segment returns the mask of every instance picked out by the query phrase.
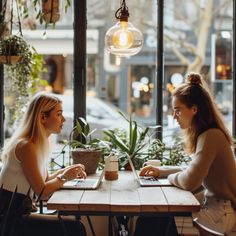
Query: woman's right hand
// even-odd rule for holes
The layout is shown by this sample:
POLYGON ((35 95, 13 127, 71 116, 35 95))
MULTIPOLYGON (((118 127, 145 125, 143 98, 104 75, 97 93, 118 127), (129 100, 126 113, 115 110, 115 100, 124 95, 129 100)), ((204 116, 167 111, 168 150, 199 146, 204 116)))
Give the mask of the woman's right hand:
POLYGON ((142 176, 148 176, 159 177, 160 173, 160 172, 159 168, 151 165, 146 165, 148 166, 143 167, 140 171, 139 175, 142 176))
POLYGON ((87 174, 86 174, 84 165, 80 164, 77 164, 70 166, 64 169, 63 174, 66 178, 67 180, 71 180, 77 178, 86 178, 87 176, 87 174))

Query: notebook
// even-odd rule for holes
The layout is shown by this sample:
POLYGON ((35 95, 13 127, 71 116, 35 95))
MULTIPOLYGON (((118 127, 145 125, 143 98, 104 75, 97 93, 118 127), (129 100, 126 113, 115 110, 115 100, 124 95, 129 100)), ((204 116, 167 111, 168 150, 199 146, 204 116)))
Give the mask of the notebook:
POLYGON ((69 189, 86 190, 93 190, 97 189, 102 181, 104 174, 104 168, 99 174, 99 175, 91 177, 89 176, 85 179, 75 179, 65 182, 63 186, 62 185, 62 189, 69 189))
POLYGON ((128 156, 128 160, 130 164, 131 168, 135 178, 140 185, 141 187, 145 187, 162 186, 171 186, 171 183, 169 182, 167 178, 161 178, 151 177, 139 176, 138 172, 136 171, 132 161, 130 157, 131 156, 128 156))

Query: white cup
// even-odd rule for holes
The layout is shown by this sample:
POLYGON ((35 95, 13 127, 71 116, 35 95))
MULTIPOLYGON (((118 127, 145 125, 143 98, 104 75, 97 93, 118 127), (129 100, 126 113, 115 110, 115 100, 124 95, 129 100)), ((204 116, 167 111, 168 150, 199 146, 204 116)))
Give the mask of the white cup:
POLYGON ((144 167, 148 165, 157 166, 161 166, 161 161, 156 159, 152 159, 147 161, 143 164, 143 168, 144 167))

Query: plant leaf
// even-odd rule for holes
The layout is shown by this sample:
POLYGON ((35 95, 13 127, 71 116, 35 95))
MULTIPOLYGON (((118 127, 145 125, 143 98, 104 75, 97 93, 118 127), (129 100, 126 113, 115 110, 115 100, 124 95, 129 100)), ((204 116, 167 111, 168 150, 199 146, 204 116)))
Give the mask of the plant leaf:
POLYGON ((82 128, 79 121, 77 119, 76 124, 76 129, 78 133, 78 134, 82 134, 83 130, 82 132, 82 128))
POLYGON ((135 120, 133 123, 134 125, 134 129, 133 126, 131 131, 130 129, 130 150, 129 154, 132 154, 133 153, 136 146, 137 139, 138 135, 137 130, 137 123, 135 120))
POLYGON ((109 137, 110 137, 111 141, 123 151, 127 153, 131 152, 130 151, 128 147, 126 145, 121 139, 119 136, 115 135, 113 131, 109 130, 108 131, 104 131, 105 134, 109 137))
POLYGON ((88 123, 83 117, 79 117, 79 121, 83 124, 82 125, 81 129, 85 136, 87 137, 90 131, 90 127, 88 123))

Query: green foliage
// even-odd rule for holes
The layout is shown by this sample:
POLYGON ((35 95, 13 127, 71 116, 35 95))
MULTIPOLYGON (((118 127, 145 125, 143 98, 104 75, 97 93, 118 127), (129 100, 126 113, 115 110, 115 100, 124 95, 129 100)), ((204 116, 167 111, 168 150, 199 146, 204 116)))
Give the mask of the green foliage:
POLYGON ((7 64, 7 78, 14 80, 14 85, 17 89, 20 96, 28 96, 30 92, 33 93, 36 91, 36 87, 40 84, 44 86, 47 85, 46 81, 43 81, 40 77, 41 72, 46 72, 43 68, 43 64, 44 64, 42 55, 37 54, 36 50, 34 48, 27 44, 25 40, 21 37, 15 35, 11 35, 7 37, 0 39, 0 55, 5 55, 22 56, 21 60, 17 63, 12 65, 13 64, 7 64))
POLYGON ((127 119, 124 114, 120 113, 129 124, 129 134, 126 133, 126 131, 117 129, 109 130, 104 131, 105 136, 105 140, 107 140, 110 145, 108 151, 113 153, 119 157, 119 162, 120 168, 124 167, 128 164, 127 155, 129 155, 133 162, 136 169, 140 169, 145 161, 149 159, 159 159, 162 165, 180 165, 185 162, 189 162, 189 158, 184 152, 182 143, 176 139, 176 143, 170 148, 167 147, 165 143, 155 137, 157 130, 160 126, 155 126, 143 127, 131 118, 127 119))
POLYGON ((28 83, 31 76, 31 67, 33 63, 33 51, 34 49, 29 46, 22 37, 20 37, 15 35, 11 35, 3 39, 2 37, 0 40, 0 51, 1 55, 7 55, 20 56, 23 58, 17 63, 12 65, 8 65, 8 70, 11 75, 11 77, 14 81, 14 85, 18 88, 19 94, 22 96, 28 96, 28 83))
POLYGON ((44 68, 45 61, 44 60, 43 55, 35 53, 33 53, 32 58, 33 64, 32 62, 31 71, 31 77, 29 89, 30 94, 34 94, 36 92, 41 88, 48 86, 48 81, 41 78, 42 73, 46 73, 47 72, 46 68, 44 68))
POLYGON ((79 117, 76 122, 76 124, 71 133, 71 134, 68 141, 67 139, 65 142, 64 148, 63 146, 62 151, 68 146, 72 148, 73 149, 78 149, 97 150, 101 151, 102 157, 99 163, 99 168, 103 168, 104 166, 104 156, 108 156, 110 154, 111 148, 111 144, 108 140, 102 139, 97 139, 92 137, 92 133, 93 135, 95 131, 96 133, 96 129, 91 130, 89 123, 83 118, 79 117))
POLYGON ((116 130, 107 130, 103 133, 108 137, 108 141, 112 144, 111 147, 111 151, 120 158, 120 166, 124 166, 128 163, 127 156, 128 155, 130 156, 133 162, 135 167, 139 169, 147 159, 152 158, 159 158, 159 155, 162 155, 163 151, 164 144, 159 140, 153 141, 155 137, 156 131, 160 126, 155 126, 143 127, 135 121, 133 121, 131 115, 129 120, 124 114, 120 112, 121 116, 128 122, 129 126, 129 134, 122 133, 116 130))
MULTIPOLYGON (((44 64, 44 60, 42 55, 37 54, 34 48, 27 44, 23 38, 15 35, 11 35, 4 39, 0 39, 0 45, 7 45, 5 43, 13 44, 13 47, 9 46, 9 47, 14 49, 14 52, 18 55, 22 56, 22 60, 14 65, 6 65, 5 70, 6 78, 5 95, 8 96, 14 97, 14 105, 9 108, 10 115, 10 119, 9 123, 13 124, 15 120, 21 117, 23 112, 23 107, 24 107, 29 96, 32 95, 41 88, 47 86, 48 84, 46 80, 41 79, 41 74, 47 71, 43 68, 44 64)), ((0 47, 1 54, 5 50, 1 50, 1 46, 0 47)))
MULTIPOLYGON (((189 162, 189 158, 184 152, 182 143, 178 141, 170 148, 166 147, 166 145, 160 140, 155 137, 157 130, 160 126, 155 126, 143 127, 130 117, 129 120, 124 114, 120 112, 124 119, 128 122, 129 126, 129 132, 116 128, 103 131, 104 135, 103 139, 93 139, 92 134, 97 130, 90 130, 90 126, 86 120, 81 117, 76 121, 76 125, 73 129, 72 135, 72 140, 67 142, 64 148, 69 145, 73 148, 97 149, 101 150, 104 156, 112 154, 116 155, 119 159, 119 167, 120 169, 126 166, 128 163, 127 155, 129 155, 133 162, 136 169, 140 169, 145 161, 149 159, 157 159, 161 160, 161 165, 180 165, 185 162, 189 162)), ((100 164, 104 164, 104 159, 100 164)))
POLYGON ((66 142, 66 145, 70 145, 73 148, 95 149, 99 149, 99 144, 101 141, 102 140, 94 139, 93 140, 92 135, 96 130, 97 129, 90 130, 90 126, 89 124, 84 118, 80 117, 76 120, 76 124, 72 131, 71 136, 72 138, 73 139, 66 142))
POLYGON ((69 7, 71 6, 71 0, 66 0, 65 8, 65 12, 67 12, 69 7))
POLYGON ((183 145, 181 142, 177 142, 170 148, 165 150, 164 154, 161 159, 161 164, 164 165, 169 165, 178 166, 184 164, 182 163, 186 163, 186 164, 190 161, 190 157, 184 152, 183 145))
MULTIPOLYGON (((23 16, 24 18, 28 18, 29 16, 29 11, 30 8, 28 4, 31 4, 33 6, 34 10, 36 13, 36 20, 38 20, 40 24, 45 26, 45 29, 47 29, 49 25, 49 23, 45 22, 43 18, 44 12, 43 14, 42 7, 42 1, 48 1, 46 0, 29 0, 31 1, 26 1, 22 3, 21 3, 20 7, 22 8, 23 16)), ((68 10, 71 5, 71 0, 63 0, 64 2, 64 10, 66 14, 68 10)), ((57 23, 51 23, 52 27, 55 28, 55 24, 57 23)), ((61 1, 60 5, 61 3, 62 5, 62 1, 60 0, 61 1)))

